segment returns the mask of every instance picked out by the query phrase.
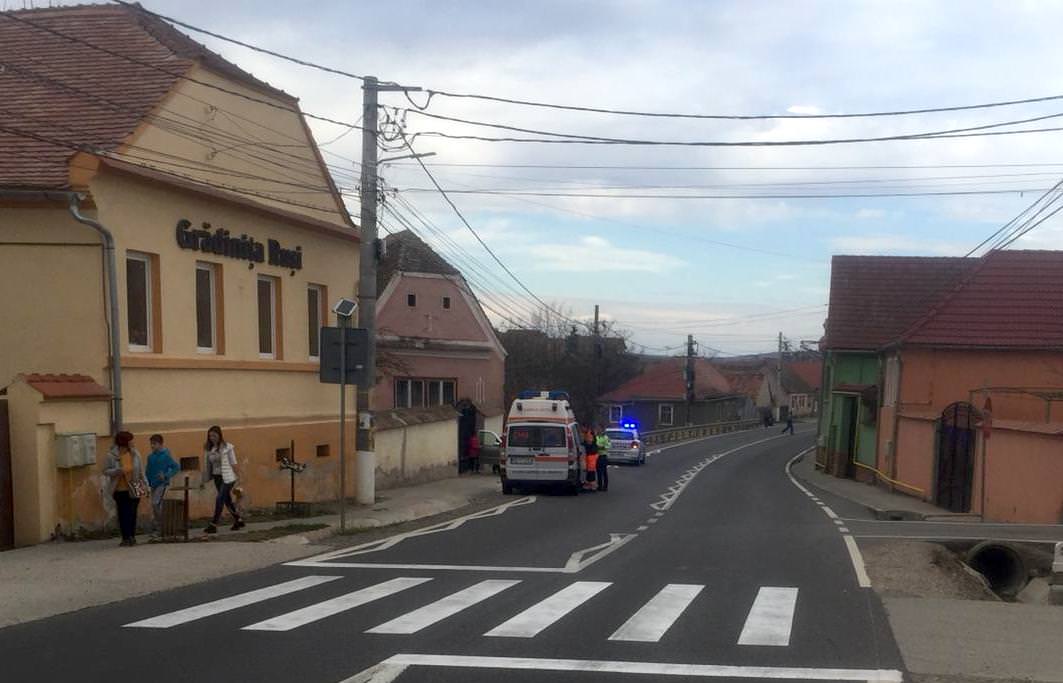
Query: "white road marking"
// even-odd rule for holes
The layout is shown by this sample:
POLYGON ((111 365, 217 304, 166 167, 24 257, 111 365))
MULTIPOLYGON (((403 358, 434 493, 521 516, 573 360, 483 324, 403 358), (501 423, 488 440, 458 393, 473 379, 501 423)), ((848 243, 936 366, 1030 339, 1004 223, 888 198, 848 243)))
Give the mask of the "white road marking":
POLYGON ((824 505, 822 508, 824 513, 833 520, 838 519, 838 515, 829 507, 824 505))
POLYGON ((665 514, 662 512, 656 512, 654 516, 657 517, 661 517, 665 514))
MULTIPOLYGON (((849 669, 743 666, 566 659, 415 654, 396 654, 383 662, 382 665, 491 669, 541 671, 589 672, 658 676, 682 676, 702 678, 727 678, 820 681, 866 681, 872 683, 899 683, 903 680, 901 671, 888 669, 849 669)), ((358 683, 377 683, 377 679, 360 679, 358 683)))
POLYGON ((242 630, 267 631, 288 631, 394 594, 429 581, 431 578, 417 578, 399 577, 291 612, 244 627, 242 630))
POLYGON ((493 637, 519 637, 528 638, 533 637, 606 588, 610 586, 612 582, 592 582, 580 581, 570 585, 539 602, 484 634, 493 637))
POLYGON ((644 605, 610 636, 609 640, 619 641, 658 642, 705 586, 688 584, 668 584, 644 605))
POLYGON ((843 537, 851 559, 857 578, 859 587, 871 587, 871 582, 866 570, 865 564, 860 551, 855 541, 851 535, 845 534, 843 537))
POLYGON ((646 520, 648 524, 653 524, 658 522, 660 518, 653 517, 655 518, 650 518, 646 520))
POLYGON ((786 587, 761 587, 746 620, 738 641, 740 645, 788 646, 789 642, 798 592, 798 588, 786 587))
POLYGON ((306 576, 300 578, 194 606, 125 625, 130 628, 168 628, 250 605, 270 599, 340 579, 340 576, 306 576))
POLYGON ((841 526, 844 525, 845 522, 840 519, 834 519, 833 521, 835 525, 841 526))
POLYGON ((846 534, 850 533, 850 530, 846 527, 841 525, 838 529, 841 533, 846 534))
POLYGON ((378 664, 340 682, 341 683, 393 683, 398 677, 404 673, 408 666, 403 664, 392 664, 387 661, 378 664))
POLYGON ((521 580, 485 580, 371 629, 365 633, 382 634, 412 634, 456 614, 493 596, 519 583, 521 580))
POLYGON ((638 527, 637 527, 636 531, 640 531, 639 532, 643 531, 648 530, 649 527, 647 525, 643 525, 638 527))

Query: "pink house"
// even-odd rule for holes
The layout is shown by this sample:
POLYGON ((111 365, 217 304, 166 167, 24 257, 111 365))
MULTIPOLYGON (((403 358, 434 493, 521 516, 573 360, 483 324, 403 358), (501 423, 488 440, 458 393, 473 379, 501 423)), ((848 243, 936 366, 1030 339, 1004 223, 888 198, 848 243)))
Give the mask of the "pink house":
POLYGON ((378 269, 377 337, 380 371, 383 375, 373 393, 373 412, 425 409, 453 406, 461 416, 458 429, 459 455, 463 454, 469 436, 479 428, 499 431, 505 407, 503 396, 506 353, 478 302, 459 271, 437 254, 421 239, 408 230, 387 236, 382 243, 384 251, 378 269))

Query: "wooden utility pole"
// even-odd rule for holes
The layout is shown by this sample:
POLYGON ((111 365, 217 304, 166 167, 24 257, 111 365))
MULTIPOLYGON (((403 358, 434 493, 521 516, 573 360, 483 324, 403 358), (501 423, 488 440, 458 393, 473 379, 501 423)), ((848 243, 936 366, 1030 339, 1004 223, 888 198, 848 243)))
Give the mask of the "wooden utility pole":
POLYGON ((686 423, 688 426, 693 424, 693 406, 695 398, 695 389, 694 340, 692 334, 688 334, 684 377, 685 383, 686 415, 686 423))

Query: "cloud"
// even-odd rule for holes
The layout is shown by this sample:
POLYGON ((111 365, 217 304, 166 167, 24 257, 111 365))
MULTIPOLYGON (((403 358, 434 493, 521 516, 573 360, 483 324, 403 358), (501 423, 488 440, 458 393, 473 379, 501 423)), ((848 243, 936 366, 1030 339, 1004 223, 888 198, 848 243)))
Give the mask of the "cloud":
POLYGON ((886 210, 880 209, 861 208, 856 212, 855 217, 860 220, 871 220, 884 218, 887 214, 886 210))
POLYGON ((833 252, 851 254, 867 254, 957 256, 963 255, 971 246, 939 240, 931 240, 895 235, 863 235, 861 236, 844 236, 831 238, 828 242, 833 252))
POLYGON ((637 249, 630 249, 614 246, 607 239, 597 236, 585 236, 573 243, 536 244, 526 250, 537 259, 534 267, 539 270, 546 270, 572 272, 646 272, 658 274, 668 273, 685 266, 686 262, 667 254, 637 249))

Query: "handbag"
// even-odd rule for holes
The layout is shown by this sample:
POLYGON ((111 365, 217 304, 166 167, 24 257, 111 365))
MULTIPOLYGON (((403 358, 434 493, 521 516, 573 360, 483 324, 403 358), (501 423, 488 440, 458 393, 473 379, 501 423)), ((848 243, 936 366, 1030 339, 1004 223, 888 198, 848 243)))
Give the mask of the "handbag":
POLYGON ((147 482, 141 478, 135 478, 128 483, 129 495, 134 498, 143 498, 149 496, 150 492, 147 482))

